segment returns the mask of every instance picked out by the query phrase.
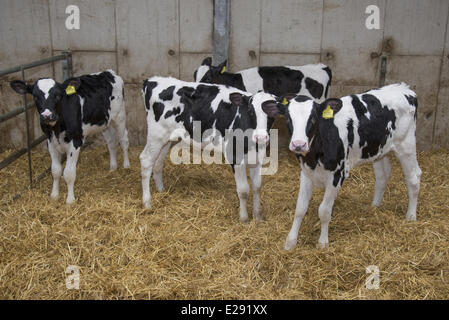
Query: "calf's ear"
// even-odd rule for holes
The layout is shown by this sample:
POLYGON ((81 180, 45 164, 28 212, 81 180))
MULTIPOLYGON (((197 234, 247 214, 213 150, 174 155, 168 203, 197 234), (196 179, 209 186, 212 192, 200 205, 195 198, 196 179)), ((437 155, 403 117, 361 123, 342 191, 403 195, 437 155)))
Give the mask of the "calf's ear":
POLYGON ((215 68, 213 68, 217 71, 219 71, 217 72, 221 74, 225 72, 226 72, 226 70, 227 60, 226 60, 220 64, 215 68))
POLYGON ((282 107, 279 106, 279 103, 273 100, 274 101, 266 101, 262 103, 262 109, 269 117, 274 118, 279 115, 284 113, 282 107))
POLYGON ((204 59, 201 65, 210 66, 212 65, 212 58, 210 57, 208 57, 204 59))
POLYGON ((69 82, 67 86, 73 86, 77 91, 81 84, 81 82, 80 78, 74 78, 70 80, 69 81, 69 82))
POLYGON ((288 93, 283 95, 278 99, 278 103, 286 107, 287 107, 290 101, 291 100, 297 96, 297 94, 293 93, 288 93))
POLYGON ((325 101, 321 104, 320 108, 322 111, 322 117, 325 119, 329 119, 333 118, 333 116, 341 110, 342 106, 342 102, 340 99, 336 98, 330 98, 325 101))
POLYGON ((15 80, 10 82, 10 85, 13 90, 20 94, 32 93, 32 89, 33 87, 20 80, 15 80))

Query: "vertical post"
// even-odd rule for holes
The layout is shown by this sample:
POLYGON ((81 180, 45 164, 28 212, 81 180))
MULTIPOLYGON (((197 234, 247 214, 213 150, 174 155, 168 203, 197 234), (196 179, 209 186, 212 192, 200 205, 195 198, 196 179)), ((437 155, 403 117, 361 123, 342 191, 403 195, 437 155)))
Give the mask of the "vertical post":
MULTIPOLYGON (((28 111, 26 107, 27 105, 26 97, 26 93, 24 94, 23 95, 23 104, 25 111, 25 115, 26 135, 27 152, 28 160, 28 164, 30 187, 32 186, 32 180, 33 182, 32 175, 32 166, 30 142, 29 121, 28 111)), ((22 81, 26 82, 25 81, 24 69, 21 65, 21 69, 22 81)))
POLYGON ((69 78, 73 77, 73 69, 72 58, 72 54, 70 50, 68 50, 63 52, 64 56, 65 54, 65 60, 62 60, 62 67, 63 79, 66 80, 69 78))
POLYGON ((387 68, 387 56, 383 56, 385 55, 381 56, 381 63, 380 72, 379 87, 383 87, 385 85, 387 68))
POLYGON ((213 43, 214 47, 213 58, 214 64, 217 65, 223 62, 228 59, 229 39, 229 22, 230 4, 230 0, 214 0, 214 36, 213 43))

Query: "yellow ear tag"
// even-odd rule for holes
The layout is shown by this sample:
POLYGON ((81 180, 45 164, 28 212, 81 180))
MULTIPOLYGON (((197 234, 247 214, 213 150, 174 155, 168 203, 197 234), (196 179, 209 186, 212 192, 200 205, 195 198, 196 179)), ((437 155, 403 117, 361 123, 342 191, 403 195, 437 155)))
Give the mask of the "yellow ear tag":
POLYGON ((325 119, 332 119, 334 117, 334 113, 329 104, 326 109, 323 111, 322 116, 325 119))
POLYGON ((76 90, 74 86, 70 85, 68 87, 67 85, 66 91, 65 89, 67 95, 72 95, 76 93, 76 90))
POLYGON ((283 101, 280 103, 283 105, 288 105, 289 103, 289 101, 284 97, 283 101))
POLYGON ((223 67, 220 73, 223 74, 225 71, 226 73, 226 66, 223 66, 223 67))

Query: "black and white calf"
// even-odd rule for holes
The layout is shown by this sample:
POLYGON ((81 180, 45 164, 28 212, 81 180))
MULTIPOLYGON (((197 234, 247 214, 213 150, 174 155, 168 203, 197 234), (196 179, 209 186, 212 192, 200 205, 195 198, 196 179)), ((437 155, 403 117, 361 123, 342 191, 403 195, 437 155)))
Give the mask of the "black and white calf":
MULTIPOLYGON (((254 217, 258 220, 262 220, 259 194, 261 183, 261 170, 263 158, 265 154, 264 148, 258 148, 258 143, 266 144, 269 139, 267 129, 275 119, 269 119, 266 112, 277 108, 276 96, 262 92, 253 95, 228 86, 185 82, 173 78, 153 77, 144 82, 142 93, 147 113, 147 121, 148 129, 146 146, 140 156, 142 177, 143 205, 147 208, 151 208, 149 181, 152 173, 156 188, 159 192, 163 190, 162 173, 165 158, 170 148, 174 133, 182 132, 191 138, 195 139, 194 126, 200 122, 202 135, 207 129, 216 132, 210 136, 219 136, 215 141, 225 156, 231 151, 229 143, 231 139, 226 134, 230 130, 248 133, 243 157, 231 157, 227 158, 234 171, 237 190, 240 202, 240 221, 245 222, 249 220, 246 207, 249 190, 246 171, 246 166, 250 167, 250 177, 252 184, 254 207, 254 217), (257 153, 254 162, 248 163, 248 157, 251 152, 257 153)), ((205 141, 201 139, 201 147, 205 147, 205 141)))
POLYGON ((324 198, 319 208, 319 217, 321 221, 321 233, 318 244, 325 247, 328 243, 328 226, 331 219, 332 208, 338 192, 344 180, 348 177, 350 168, 365 162, 374 162, 374 170, 376 179, 373 206, 380 206, 390 173, 390 166, 387 154, 392 150, 401 163, 407 186, 409 199, 408 210, 406 216, 406 220, 416 220, 417 199, 419 191, 421 171, 416 158, 416 138, 417 96, 405 83, 391 85, 338 99, 329 99, 319 105, 306 96, 298 96, 290 101, 288 108, 278 105, 279 112, 284 112, 291 135, 290 150, 296 152, 300 158, 301 168, 300 187, 294 221, 285 244, 285 250, 295 247, 300 226, 309 204, 314 187, 325 188, 324 198))
POLYGON ((29 93, 33 95, 40 117, 41 128, 47 137, 48 147, 52 162, 51 168, 53 179, 53 186, 51 194, 51 198, 55 200, 59 199, 59 183, 62 172, 61 155, 66 152, 67 160, 63 175, 68 187, 66 203, 70 204, 75 201, 74 190, 74 184, 76 176, 76 166, 80 150, 86 136, 99 132, 103 132, 110 154, 110 170, 115 170, 117 166, 116 155, 118 138, 124 154, 124 167, 129 168, 128 149, 128 135, 126 127, 126 116, 123 93, 124 88, 122 78, 110 69, 104 72, 81 76, 69 79, 61 84, 49 78, 41 78, 33 85, 29 85, 21 81, 13 81, 9 84, 17 92, 21 94, 29 93))
POLYGON ((312 64, 301 66, 266 66, 250 68, 235 73, 225 72, 226 61, 218 66, 212 66, 212 59, 209 57, 203 61, 201 66, 194 72, 194 80, 198 82, 220 84, 228 85, 253 94, 262 91, 279 96, 286 94, 294 93, 298 95, 305 95, 320 103, 325 100, 328 96, 332 78, 332 74, 330 68, 323 64, 312 64))

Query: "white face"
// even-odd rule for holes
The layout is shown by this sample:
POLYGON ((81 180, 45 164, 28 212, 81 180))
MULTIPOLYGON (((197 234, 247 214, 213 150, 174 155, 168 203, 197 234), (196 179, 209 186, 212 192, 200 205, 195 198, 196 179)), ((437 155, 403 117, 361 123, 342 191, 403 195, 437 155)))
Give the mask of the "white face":
POLYGON ((56 86, 56 82, 52 79, 39 79, 36 84, 38 91, 36 94, 38 94, 39 98, 35 98, 35 102, 40 105, 40 109, 41 111, 40 115, 42 120, 47 124, 51 126, 55 126, 57 117, 54 110, 55 104, 58 100, 58 94, 54 90, 50 93, 51 89, 52 89, 56 86))
POLYGON ((196 72, 195 82, 200 82, 201 80, 204 76, 210 69, 210 67, 205 65, 203 65, 199 67, 196 72))
POLYGON ((253 95, 252 100, 252 105, 254 109, 256 115, 257 123, 256 128, 253 133, 253 141, 263 144, 269 142, 268 127, 268 123, 269 117, 267 113, 263 110, 263 106, 265 102, 272 102, 274 106, 277 104, 276 100, 276 96, 264 92, 260 92, 253 95))
POLYGON ((306 133, 307 127, 308 122, 313 110, 314 104, 313 100, 309 100, 304 102, 298 102, 294 100, 291 100, 288 108, 289 118, 292 128, 292 135, 291 140, 289 145, 289 149, 294 152, 305 155, 309 151, 310 145, 312 141, 309 141, 309 138, 306 133))
POLYGON ((45 99, 48 99, 49 95, 49 91, 54 87, 56 83, 55 82, 53 79, 41 79, 37 81, 37 85, 39 89, 43 92, 45 99))

